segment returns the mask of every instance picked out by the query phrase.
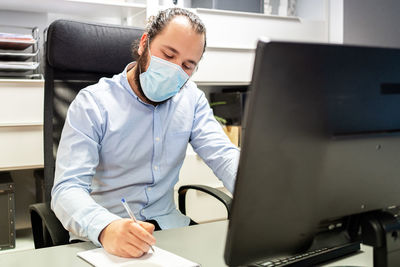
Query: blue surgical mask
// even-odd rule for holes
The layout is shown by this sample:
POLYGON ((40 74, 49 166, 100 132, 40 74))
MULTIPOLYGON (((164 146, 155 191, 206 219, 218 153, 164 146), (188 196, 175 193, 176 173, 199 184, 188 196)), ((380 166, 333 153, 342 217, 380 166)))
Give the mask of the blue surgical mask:
POLYGON ((139 75, 140 82, 142 89, 144 93, 147 98, 154 102, 160 102, 164 101, 178 93, 181 88, 182 88, 189 78, 188 74, 185 73, 181 67, 175 64, 157 57, 155 56, 151 56, 150 64, 147 70, 139 75))

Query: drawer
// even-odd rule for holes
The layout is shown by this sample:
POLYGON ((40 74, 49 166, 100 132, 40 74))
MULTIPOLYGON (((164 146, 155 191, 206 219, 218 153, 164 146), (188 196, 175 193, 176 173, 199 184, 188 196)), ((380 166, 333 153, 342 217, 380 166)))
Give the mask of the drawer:
POLYGON ((43 112, 44 90, 44 82, 41 80, 0 80, 0 126, 27 125, 43 125, 43 112))
POLYGON ((38 168, 43 167, 43 127, 39 125, 37 126, 15 126, 11 127, 3 126, 0 127, 0 170, 24 169, 31 168, 38 168))

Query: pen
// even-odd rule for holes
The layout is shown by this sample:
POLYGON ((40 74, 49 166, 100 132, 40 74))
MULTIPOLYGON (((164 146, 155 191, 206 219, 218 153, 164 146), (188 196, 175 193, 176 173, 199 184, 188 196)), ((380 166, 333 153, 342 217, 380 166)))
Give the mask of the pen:
MULTIPOLYGON (((129 215, 133 221, 137 223, 137 221, 132 211, 129 207, 124 198, 122 198, 121 201, 124 207, 129 215)), ((150 245, 149 245, 152 251, 155 252, 153 247, 150 245)))

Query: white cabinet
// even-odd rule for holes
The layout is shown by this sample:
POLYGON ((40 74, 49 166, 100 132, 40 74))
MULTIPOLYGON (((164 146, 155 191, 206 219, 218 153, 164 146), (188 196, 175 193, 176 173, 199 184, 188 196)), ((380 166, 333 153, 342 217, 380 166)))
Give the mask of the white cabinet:
POLYGON ((256 13, 229 11, 206 9, 196 9, 194 10, 203 21, 207 29, 207 41, 209 47, 246 48, 255 49, 257 40, 262 36, 275 40, 281 40, 327 42, 327 25, 325 20, 310 20, 297 17, 283 17, 256 13))
POLYGON ((196 9, 192 11, 197 13, 204 23, 207 29, 207 49, 199 66, 199 70, 193 75, 193 80, 199 84, 231 85, 238 84, 249 84, 251 80, 254 59, 257 42, 260 38, 266 38, 272 40, 299 41, 308 42, 328 42, 327 23, 325 20, 310 20, 293 17, 280 17, 254 13, 227 11, 204 9, 196 9))
POLYGON ((44 84, 42 80, 0 80, 0 170, 26 169, 43 167, 43 102, 44 84))
POLYGON ((192 80, 198 85, 246 85, 250 84, 252 74, 255 49, 220 47, 210 47, 207 48, 199 65, 198 71, 193 75, 192 80))

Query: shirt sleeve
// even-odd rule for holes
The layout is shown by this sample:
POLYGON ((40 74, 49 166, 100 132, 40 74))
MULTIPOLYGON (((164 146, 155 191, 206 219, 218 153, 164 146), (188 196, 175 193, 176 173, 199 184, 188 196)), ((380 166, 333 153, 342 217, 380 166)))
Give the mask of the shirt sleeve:
POLYGON ((213 171, 216 176, 221 180, 226 188, 233 194, 240 153, 238 148, 232 143, 223 131, 221 126, 214 117, 213 112, 203 92, 202 92, 196 104, 195 113, 190 142, 194 150, 213 171))
POLYGON ((81 90, 70 106, 67 115, 57 153, 55 177, 52 193, 51 207, 65 228, 73 234, 83 239, 92 241, 96 246, 101 246, 98 238, 100 233, 109 223, 120 218, 95 202, 90 195, 92 179, 99 161, 99 153, 104 127, 104 122, 101 111, 92 95, 87 90, 81 90))

